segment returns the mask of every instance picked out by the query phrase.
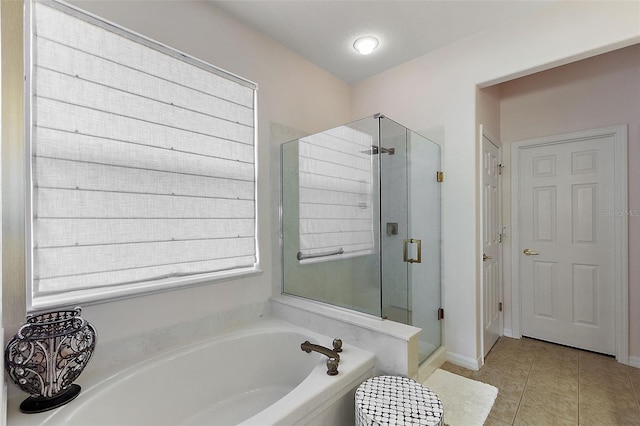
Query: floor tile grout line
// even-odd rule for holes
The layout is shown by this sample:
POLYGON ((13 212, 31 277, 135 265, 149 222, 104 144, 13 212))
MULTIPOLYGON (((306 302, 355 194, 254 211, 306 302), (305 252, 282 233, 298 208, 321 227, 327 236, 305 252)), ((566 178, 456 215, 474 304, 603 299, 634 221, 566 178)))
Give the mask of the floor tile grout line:
POLYGON ((635 386, 631 376, 631 368, 635 368, 628 365, 625 365, 625 370, 627 374, 635 401, 639 412, 640 412, 640 388, 636 389, 636 386, 635 386))
POLYGON ((578 375, 578 409, 577 418, 578 426, 580 425, 580 421, 581 393, 580 389, 581 373, 581 355, 579 352, 578 357, 577 363, 578 375))
POLYGON ((520 407, 522 403, 529 378, 535 360, 535 356, 538 349, 536 348, 534 351, 532 359, 527 372, 527 377, 525 378, 524 385, 522 389, 518 403, 518 408, 517 406, 516 412, 512 421, 512 425, 515 425, 515 422, 518 416, 518 412, 520 411, 520 407))

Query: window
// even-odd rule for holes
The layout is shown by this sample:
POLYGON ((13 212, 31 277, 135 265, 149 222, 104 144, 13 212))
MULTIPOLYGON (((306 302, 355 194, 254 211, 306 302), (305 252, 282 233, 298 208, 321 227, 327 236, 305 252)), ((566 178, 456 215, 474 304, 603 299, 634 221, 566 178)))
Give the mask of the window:
POLYGON ((30 198, 32 218, 30 237, 32 244, 29 278, 32 308, 104 298, 255 271, 257 267, 255 181, 255 84, 59 3, 34 1, 31 5, 29 34, 31 54, 30 77, 27 87, 29 116, 27 120, 31 179, 30 198))

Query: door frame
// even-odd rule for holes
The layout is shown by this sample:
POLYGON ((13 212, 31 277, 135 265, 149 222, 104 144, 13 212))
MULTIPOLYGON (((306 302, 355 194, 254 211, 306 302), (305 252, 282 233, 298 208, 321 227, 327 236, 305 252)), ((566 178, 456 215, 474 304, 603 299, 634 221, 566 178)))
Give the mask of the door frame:
POLYGON ((512 287, 512 335, 516 338, 522 338, 520 265, 519 206, 519 175, 516 171, 520 149, 529 147, 549 145, 598 137, 613 136, 614 140, 614 205, 612 210, 615 214, 614 229, 614 241, 615 247, 613 268, 615 276, 614 290, 615 310, 615 351, 617 361, 624 364, 629 364, 629 344, 628 340, 629 320, 628 298, 629 296, 628 275, 628 210, 627 139, 627 124, 518 141, 511 144, 511 217, 512 239, 511 253, 512 259, 511 277, 512 287))
MULTIPOLYGON (((481 255, 484 251, 484 247, 483 243, 484 239, 483 229, 482 225, 484 208, 482 195, 483 190, 484 176, 482 172, 483 166, 483 146, 484 138, 487 138, 492 144, 498 148, 500 155, 500 161, 503 162, 503 147, 501 141, 490 133, 484 125, 480 124, 479 129, 479 147, 480 157, 478 161, 478 173, 480 174, 479 185, 479 195, 478 199, 480 204, 479 209, 480 215, 480 237, 478 243, 478 253, 481 255)), ((484 326, 484 275, 483 271, 484 263, 479 255, 480 285, 480 319, 481 325, 480 330, 481 334, 480 343, 480 349, 482 357, 482 364, 484 364, 485 351, 484 326)), ((503 265, 503 246, 501 246, 499 252, 499 257, 498 261, 499 267, 499 298, 503 303, 504 291, 504 281, 503 276, 504 272, 503 265)), ((503 184, 502 179, 500 176, 498 190, 498 218, 500 229, 503 225, 503 184)), ((499 313, 499 332, 500 336, 504 336, 504 310, 499 313)))

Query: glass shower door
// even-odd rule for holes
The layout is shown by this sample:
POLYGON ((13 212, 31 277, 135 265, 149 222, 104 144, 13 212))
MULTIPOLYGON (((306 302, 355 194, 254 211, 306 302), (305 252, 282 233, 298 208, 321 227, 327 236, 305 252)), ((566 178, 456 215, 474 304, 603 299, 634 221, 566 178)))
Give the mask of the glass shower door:
POLYGON ((380 122, 380 139, 384 154, 380 156, 381 200, 382 298, 382 313, 385 318, 422 328, 419 338, 419 357, 421 363, 441 344, 441 325, 437 315, 440 305, 440 188, 435 175, 440 168, 440 147, 436 143, 384 117, 380 122))
POLYGON ((440 184, 437 180, 437 173, 440 169, 440 146, 415 132, 409 130, 407 143, 408 195, 408 218, 410 234, 421 240, 421 263, 412 263, 409 267, 410 304, 413 315, 411 324, 422 329, 419 338, 419 350, 420 362, 424 361, 431 353, 441 345, 441 323, 438 312, 441 307, 441 222, 440 213, 441 209, 440 184))

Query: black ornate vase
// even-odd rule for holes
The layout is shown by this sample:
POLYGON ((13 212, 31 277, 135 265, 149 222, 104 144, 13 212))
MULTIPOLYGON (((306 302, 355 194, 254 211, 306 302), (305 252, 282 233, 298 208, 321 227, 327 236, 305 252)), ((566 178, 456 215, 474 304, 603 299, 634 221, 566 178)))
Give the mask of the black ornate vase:
POLYGON ((44 313, 28 317, 26 322, 9 342, 5 351, 5 368, 9 376, 18 387, 31 395, 20 406, 20 410, 25 413, 36 413, 54 409, 71 401, 78 395, 81 389, 79 385, 73 384, 89 361, 94 351, 96 343, 96 332, 93 326, 81 317, 81 307, 75 309, 44 313))

